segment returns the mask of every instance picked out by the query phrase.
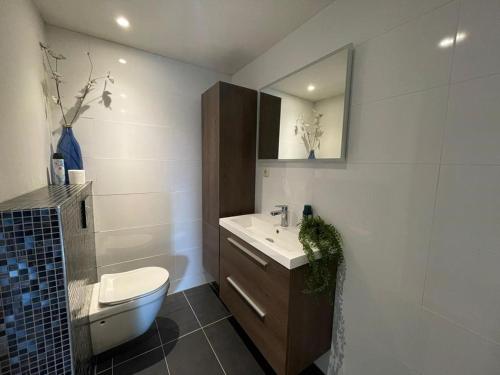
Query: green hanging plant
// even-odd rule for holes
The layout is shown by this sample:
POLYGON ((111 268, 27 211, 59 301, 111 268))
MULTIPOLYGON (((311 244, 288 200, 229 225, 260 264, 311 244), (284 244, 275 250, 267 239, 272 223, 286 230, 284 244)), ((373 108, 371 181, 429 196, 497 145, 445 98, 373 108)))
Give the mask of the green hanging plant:
POLYGON ((309 263, 309 268, 306 275, 304 292, 311 294, 328 295, 332 303, 334 297, 336 282, 336 266, 340 265, 344 260, 343 253, 343 244, 341 235, 333 225, 326 223, 320 216, 314 217, 306 217, 300 222, 299 240, 302 244, 309 263), (319 252, 315 253, 316 248, 319 252))

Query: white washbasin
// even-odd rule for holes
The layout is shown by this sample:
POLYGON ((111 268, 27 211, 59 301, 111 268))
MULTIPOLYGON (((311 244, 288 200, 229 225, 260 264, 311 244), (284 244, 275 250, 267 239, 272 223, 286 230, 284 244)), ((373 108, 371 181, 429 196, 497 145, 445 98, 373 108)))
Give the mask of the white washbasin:
POLYGON ((298 227, 288 227, 284 228, 280 226, 280 217, 271 217, 270 215, 258 214, 245 215, 229 217, 219 219, 220 225, 245 241, 288 269, 292 269, 298 267, 307 263, 307 259, 301 244, 298 239, 298 227))

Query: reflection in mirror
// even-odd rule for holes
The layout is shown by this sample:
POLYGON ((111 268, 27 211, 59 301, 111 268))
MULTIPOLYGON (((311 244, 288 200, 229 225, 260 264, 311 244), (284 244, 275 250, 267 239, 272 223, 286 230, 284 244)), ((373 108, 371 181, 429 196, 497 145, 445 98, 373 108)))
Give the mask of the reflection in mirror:
POLYGON ((286 160, 309 159, 344 159, 348 116, 351 65, 352 59, 352 47, 349 45, 322 59, 262 89, 260 93, 259 116, 259 159, 277 159, 286 160))

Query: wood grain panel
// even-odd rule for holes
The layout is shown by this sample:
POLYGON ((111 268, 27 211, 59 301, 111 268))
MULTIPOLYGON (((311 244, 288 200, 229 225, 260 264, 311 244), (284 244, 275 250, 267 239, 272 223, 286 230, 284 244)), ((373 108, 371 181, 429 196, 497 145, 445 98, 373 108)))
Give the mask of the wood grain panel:
POLYGON ((285 268, 240 238, 220 227, 220 253, 221 263, 220 286, 220 296, 233 315, 259 349, 269 363, 278 374, 297 375, 330 348, 333 313, 333 308, 326 296, 320 297, 303 293, 306 274, 309 266, 305 265, 291 270, 285 268), (226 279, 230 276, 258 308, 266 314, 262 319, 252 307, 226 279), (228 238, 237 241, 237 245, 229 242, 228 238), (267 262, 266 266, 262 266, 262 261, 267 262), (238 245, 243 246, 243 251, 238 245), (253 258, 258 256, 259 260, 253 258))
POLYGON ((220 217, 224 217, 252 213, 254 212, 255 196, 255 173, 256 151, 256 127, 257 93, 253 90, 221 82, 221 105, 220 156, 219 166, 220 176, 220 196, 224 198, 220 200, 220 217))
POLYGON ((257 95, 256 91, 227 83, 219 82, 202 94, 202 175, 203 263, 205 268, 214 278, 218 283, 219 277, 219 251, 218 222, 220 217, 250 213, 254 212, 255 189, 256 125, 257 95))
POLYGON ((307 265, 294 269, 291 273, 290 289, 289 320, 287 366, 287 374, 298 374, 307 367, 322 354, 329 350, 331 345, 331 341, 333 317, 333 308, 327 296, 318 296, 304 293, 305 281, 306 273, 309 266, 307 265))
POLYGON ((289 274, 288 270, 249 245, 237 237, 233 236, 225 229, 221 228, 220 242, 221 260, 221 269, 220 288, 221 298, 274 369, 279 373, 284 373, 286 366, 285 360, 287 343, 289 274), (265 311, 266 315, 262 320, 226 280, 229 275, 249 296, 253 301, 265 311), (235 238, 248 249, 267 262, 268 266, 263 268, 250 259, 238 249, 227 241, 227 237, 235 238))
POLYGON ((258 150, 259 159, 278 159, 279 147, 280 118, 281 116, 281 98, 276 96, 264 93, 260 93, 259 116, 259 122, 258 131, 259 135, 258 150))

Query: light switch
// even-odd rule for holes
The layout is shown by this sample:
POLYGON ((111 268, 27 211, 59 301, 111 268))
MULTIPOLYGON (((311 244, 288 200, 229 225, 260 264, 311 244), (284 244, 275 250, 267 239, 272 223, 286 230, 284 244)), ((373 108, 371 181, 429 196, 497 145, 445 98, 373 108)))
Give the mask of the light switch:
POLYGON ((270 176, 270 172, 269 168, 264 168, 264 169, 263 173, 264 177, 268 177, 270 176))

